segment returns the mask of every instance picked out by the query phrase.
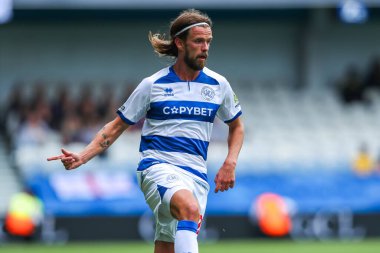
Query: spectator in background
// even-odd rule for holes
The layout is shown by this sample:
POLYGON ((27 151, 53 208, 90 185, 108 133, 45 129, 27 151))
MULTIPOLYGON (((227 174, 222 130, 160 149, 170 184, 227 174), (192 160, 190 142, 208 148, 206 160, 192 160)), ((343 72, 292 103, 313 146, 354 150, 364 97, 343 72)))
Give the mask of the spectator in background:
POLYGON ((367 145, 363 143, 360 148, 356 158, 354 161, 353 166, 354 171, 357 175, 362 176, 367 176, 371 174, 374 171, 375 167, 375 162, 374 160, 369 153, 367 145))
POLYGON ((369 100, 366 98, 365 93, 365 88, 359 73, 358 68, 354 65, 350 65, 346 70, 345 75, 342 80, 338 83, 338 89, 340 96, 342 100, 345 104, 351 104, 357 102, 363 102, 367 104, 369 103, 369 100))
MULTIPOLYGON (((36 80, 30 84, 23 81, 16 81, 12 87, 8 99, 1 116, 1 127, 9 152, 19 145, 41 145, 49 141, 48 134, 54 132, 61 133, 61 140, 64 145, 75 142, 87 143, 96 133, 99 130, 100 126, 114 118, 115 108, 121 103, 118 96, 115 96, 114 90, 109 88, 110 82, 105 83, 100 93, 99 104, 94 102, 93 89, 93 81, 87 81, 81 85, 81 91, 79 97, 73 97, 68 90, 70 84, 65 81, 58 81, 56 88, 51 101, 47 100, 46 83, 42 80, 36 80), (31 92, 30 96, 27 96, 25 86, 32 86, 31 92)), ((126 81, 125 92, 127 99, 135 87, 135 86, 126 81)), ((130 131, 142 129, 143 119, 128 129, 130 131)))
POLYGON ((80 101, 77 107, 78 116, 81 121, 81 127, 79 131, 79 141, 83 143, 87 143, 91 141, 100 128, 100 120, 98 114, 97 107, 94 101, 94 99, 92 83, 88 82, 83 86, 81 90, 80 101))
MULTIPOLYGON (((52 102, 49 101, 46 90, 48 84, 42 80, 37 80, 32 83, 31 95, 27 96, 24 86, 31 86, 23 81, 18 81, 13 85, 9 95, 7 103, 3 110, 1 126, 3 130, 2 132, 8 145, 7 146, 9 151, 16 147, 16 145, 41 145, 47 140, 46 131, 54 131, 61 134, 63 144, 68 144, 74 142, 88 143, 104 123, 109 121, 114 118, 115 110, 120 103, 119 97, 115 96, 114 88, 110 82, 105 83, 100 91, 99 104, 95 104, 94 84, 91 80, 81 84, 81 91, 78 97, 80 101, 73 98, 69 91, 70 84, 65 81, 60 81, 55 87, 52 102)), ((124 92, 127 98, 131 94, 135 87, 128 82, 124 92)), ((128 130, 141 130, 143 119, 128 130)))
POLYGON ((29 108, 34 111, 38 112, 38 113, 41 118, 41 120, 45 121, 48 124, 50 124, 52 117, 51 112, 51 108, 47 98, 48 98, 46 90, 47 84, 47 83, 41 80, 37 80, 33 88, 33 93, 29 103, 29 108))
POLYGON ((77 107, 78 116, 83 120, 84 125, 90 123, 88 122, 93 120, 93 118, 97 116, 97 108, 95 103, 94 102, 93 88, 91 87, 92 83, 88 82, 86 82, 82 87, 80 92, 79 101, 80 101, 77 107))
POLYGON ((51 110, 52 116, 50 125, 53 130, 60 131, 62 130, 62 126, 65 119, 67 115, 70 111, 74 111, 74 101, 71 100, 69 92, 67 88, 69 84, 63 81, 62 80, 59 84, 59 88, 55 98, 51 104, 51 110))
POLYGON ((116 101, 114 92, 115 88, 111 83, 107 82, 102 86, 101 95, 100 99, 99 100, 97 108, 97 112, 102 122, 108 122, 114 118, 115 109, 119 103, 116 101))
POLYGON ((44 112, 39 110, 36 108, 31 108, 27 113, 27 117, 25 121, 20 125, 20 129, 15 137, 16 147, 21 147, 26 145, 37 146, 43 145, 47 141, 49 137, 48 133, 50 132, 50 128, 47 123, 43 118, 44 112))
POLYGON ((81 140, 79 133, 80 134, 81 125, 81 121, 79 117, 76 112, 72 111, 72 112, 67 113, 64 118, 62 124, 61 135, 62 143, 66 145, 70 143, 76 142, 80 142, 81 140))
POLYGON ((365 79, 365 88, 368 89, 376 89, 379 93, 380 91, 380 57, 375 57, 370 66, 370 68, 365 79))

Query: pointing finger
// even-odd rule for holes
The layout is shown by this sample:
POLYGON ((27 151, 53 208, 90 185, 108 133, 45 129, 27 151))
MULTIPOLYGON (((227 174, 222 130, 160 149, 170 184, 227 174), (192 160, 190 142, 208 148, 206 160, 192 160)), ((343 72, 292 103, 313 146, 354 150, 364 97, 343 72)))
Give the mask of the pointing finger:
POLYGON ((59 160, 63 158, 64 156, 65 155, 61 155, 59 156, 55 156, 47 158, 47 161, 59 160))

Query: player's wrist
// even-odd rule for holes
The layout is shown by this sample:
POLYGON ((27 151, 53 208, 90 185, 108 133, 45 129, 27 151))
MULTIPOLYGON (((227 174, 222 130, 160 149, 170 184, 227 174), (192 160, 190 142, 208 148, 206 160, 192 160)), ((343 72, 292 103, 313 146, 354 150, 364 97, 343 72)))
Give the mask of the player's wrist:
POLYGON ((224 161, 224 165, 229 167, 230 168, 235 169, 236 165, 237 165, 237 161, 233 159, 227 159, 224 161))
POLYGON ((86 163, 90 160, 87 156, 86 153, 81 153, 79 154, 78 155, 78 159, 81 164, 85 164, 86 163))

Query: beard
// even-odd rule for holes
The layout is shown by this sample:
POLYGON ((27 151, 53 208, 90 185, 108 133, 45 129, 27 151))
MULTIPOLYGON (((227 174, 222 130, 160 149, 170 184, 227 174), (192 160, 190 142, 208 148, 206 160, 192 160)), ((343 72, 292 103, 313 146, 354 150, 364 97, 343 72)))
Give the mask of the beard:
POLYGON ((207 54, 203 54, 195 57, 196 58, 190 58, 189 56, 189 52, 186 46, 185 49, 184 61, 188 67, 192 69, 193 70, 198 71, 203 69, 205 65, 206 61, 199 61, 198 63, 197 59, 201 56, 203 56, 207 57, 207 54))

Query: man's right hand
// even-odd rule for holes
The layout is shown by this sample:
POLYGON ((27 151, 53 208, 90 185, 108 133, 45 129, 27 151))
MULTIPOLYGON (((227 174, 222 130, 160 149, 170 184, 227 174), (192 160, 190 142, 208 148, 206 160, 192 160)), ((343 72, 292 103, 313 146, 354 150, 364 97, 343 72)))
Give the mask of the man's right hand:
POLYGON ((47 158, 47 161, 60 160, 64 166, 66 170, 70 170, 75 169, 84 163, 81 159, 79 155, 75 153, 71 152, 68 151, 62 148, 61 150, 63 155, 55 156, 47 158))

